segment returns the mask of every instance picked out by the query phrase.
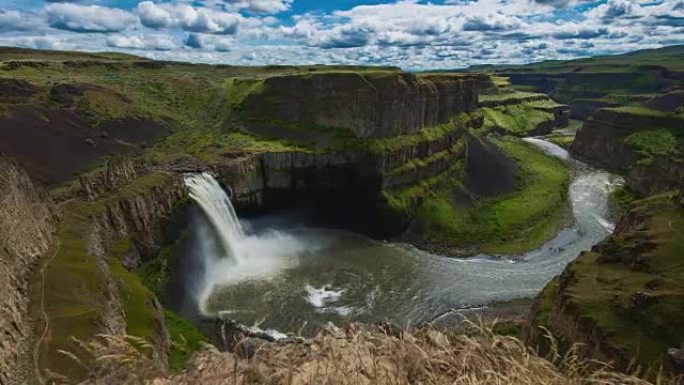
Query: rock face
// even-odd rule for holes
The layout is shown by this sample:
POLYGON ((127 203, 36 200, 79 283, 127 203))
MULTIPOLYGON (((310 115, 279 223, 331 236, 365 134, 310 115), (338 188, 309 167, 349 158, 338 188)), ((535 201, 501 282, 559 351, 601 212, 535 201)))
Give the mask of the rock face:
POLYGON ((17 361, 25 348, 26 339, 29 333, 26 315, 28 303, 28 275, 39 259, 45 257, 51 245, 54 219, 53 207, 45 191, 31 180, 25 172, 12 162, 0 157, 0 332, 2 336, 0 344, 0 384, 10 384, 14 379, 17 361))
POLYGON ((138 175, 138 171, 134 162, 129 159, 124 157, 107 159, 104 167, 93 173, 85 174, 79 176, 79 182, 81 189, 81 196, 92 201, 102 195, 114 190, 135 180, 138 175))
MULTIPOLYGON (((170 345, 163 309, 153 293, 145 287, 133 273, 141 264, 157 254, 162 236, 173 212, 188 198, 182 174, 158 171, 139 174, 131 181, 111 190, 98 190, 101 194, 89 202, 85 196, 73 199, 60 205, 64 219, 59 223, 58 234, 61 246, 59 250, 46 266, 44 273, 45 286, 51 288, 43 294, 50 307, 42 308, 40 303, 31 303, 30 314, 36 314, 34 333, 39 333, 47 321, 52 334, 38 342, 38 369, 41 373, 52 372, 79 378, 85 374, 82 367, 59 351, 68 351, 80 355, 73 342, 72 336, 88 342, 99 334, 118 335, 132 334, 149 341, 159 362, 165 365, 170 345)), ((122 175, 116 170, 105 171, 102 175, 122 175)), ((32 299, 40 287, 32 287, 32 299)))
POLYGON ((248 114, 258 119, 269 119, 285 122, 305 122, 327 127, 344 128, 352 131, 359 137, 388 137, 415 132, 420 129, 448 122, 451 117, 461 112, 471 111, 477 108, 479 81, 477 76, 468 75, 456 76, 443 75, 423 76, 402 73, 380 74, 330 73, 305 76, 286 76, 272 77, 265 80, 263 93, 249 95, 245 101, 245 108, 248 114))
POLYGON ((549 94, 555 101, 570 105, 570 117, 574 119, 585 120, 601 108, 617 106, 614 101, 601 99, 612 93, 624 93, 626 88, 633 97, 638 99, 638 94, 644 94, 665 92, 673 88, 677 88, 682 78, 682 74, 673 72, 661 67, 643 66, 633 70, 626 69, 624 73, 619 71, 602 73, 577 71, 556 73, 520 72, 505 73, 513 84, 533 87, 538 92, 549 94), (643 80, 648 77, 648 81, 643 80))
POLYGON ((684 208, 677 193, 669 193, 635 202, 632 209, 617 224, 614 234, 569 265, 560 277, 551 282, 537 299, 529 320, 528 341, 534 345, 547 345, 539 326, 547 327, 565 348, 577 343, 583 344, 579 351, 587 356, 614 363, 617 367, 625 371, 633 362, 654 377, 661 364, 667 374, 684 374, 676 350, 684 340, 684 288, 681 283, 684 275, 681 265, 682 234, 680 228, 684 223, 684 208))
MULTIPOLYGON (((644 156, 635 149, 625 143, 625 139, 639 127, 671 129, 677 131, 684 130, 684 120, 662 116, 645 116, 632 114, 610 109, 602 109, 593 114, 579 130, 571 147, 572 152, 589 161, 608 169, 625 175, 629 186, 643 195, 684 188, 684 165, 673 156, 669 155, 657 155, 647 162, 640 161, 644 156)), ((678 151, 681 155, 684 149, 680 142, 678 151)))
POLYGON ((364 222, 371 227, 358 230, 381 236, 394 233, 403 226, 401 218, 387 218, 387 206, 381 192, 405 188, 438 175, 446 170, 458 160, 465 157, 466 147, 464 134, 467 127, 479 127, 482 123, 482 116, 474 115, 465 121, 457 123, 433 136, 416 138, 382 150, 359 148, 342 151, 316 152, 291 151, 256 154, 228 160, 212 165, 221 182, 230 192, 232 201, 242 211, 267 207, 291 205, 306 202, 320 201, 325 207, 339 206, 343 212, 335 213, 344 216, 360 215, 355 222, 364 222))
MULTIPOLYGON (((110 257, 110 248, 128 237, 132 242, 124 253, 122 263, 128 269, 133 271, 139 267, 141 262, 156 255, 163 232, 162 226, 173 214, 180 204, 187 199, 187 191, 182 177, 178 174, 159 175, 160 179, 151 186, 146 186, 105 203, 104 210, 92 217, 90 230, 86 235, 86 242, 89 255, 98 257, 105 261, 110 257)), ((126 315, 122 308, 121 299, 125 284, 111 274, 104 262, 100 267, 107 282, 103 283, 106 289, 109 303, 101 315, 105 328, 102 332, 117 335, 123 335, 127 333, 126 315)), ((166 362, 166 357, 170 347, 162 306, 154 296, 150 296, 147 310, 156 313, 154 320, 154 333, 151 338, 158 356, 162 362, 166 362)))
POLYGON ((93 226, 89 235, 88 245, 92 253, 104 255, 107 248, 126 237, 131 237, 137 253, 143 257, 149 257, 154 255, 158 249, 158 240, 162 237, 160 225, 171 216, 176 208, 187 199, 187 191, 181 174, 168 174, 164 173, 146 177, 155 180, 149 185, 143 186, 137 191, 127 192, 116 198, 105 202, 104 209, 97 215, 93 216, 93 226))

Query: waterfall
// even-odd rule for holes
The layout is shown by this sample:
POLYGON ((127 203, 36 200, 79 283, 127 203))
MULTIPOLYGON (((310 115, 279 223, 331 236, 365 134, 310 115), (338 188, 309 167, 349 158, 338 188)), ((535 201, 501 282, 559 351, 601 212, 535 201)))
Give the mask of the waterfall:
POLYGON ((239 241, 245 237, 243 229, 237 216, 229 197, 216 180, 211 174, 205 172, 200 174, 194 174, 186 176, 185 183, 190 191, 190 196, 201 208, 215 231, 225 255, 237 264, 243 262, 241 253, 236 251, 236 246, 239 241))
POLYGON ((220 293, 220 287, 236 284, 244 280, 255 279, 265 279, 276 276, 281 269, 296 265, 299 256, 312 246, 299 240, 292 235, 274 230, 268 230, 257 233, 246 234, 236 214, 229 197, 212 175, 207 173, 185 175, 185 184, 189 188, 190 196, 202 210, 202 219, 194 229, 198 243, 190 256, 199 266, 193 277, 193 291, 200 313, 206 316, 218 316, 218 311, 208 311, 208 302, 216 290, 220 293))

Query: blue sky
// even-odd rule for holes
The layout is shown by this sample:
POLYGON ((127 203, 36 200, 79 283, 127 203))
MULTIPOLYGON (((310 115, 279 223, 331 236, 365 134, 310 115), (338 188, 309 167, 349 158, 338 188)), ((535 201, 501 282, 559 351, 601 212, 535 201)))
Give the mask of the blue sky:
POLYGON ((684 0, 330 0, 0 0, 0 45, 53 49, 100 51, 121 51, 158 59, 247 65, 327 63, 393 65, 407 69, 456 68, 485 63, 521 63, 550 59, 565 59, 684 43, 684 0))

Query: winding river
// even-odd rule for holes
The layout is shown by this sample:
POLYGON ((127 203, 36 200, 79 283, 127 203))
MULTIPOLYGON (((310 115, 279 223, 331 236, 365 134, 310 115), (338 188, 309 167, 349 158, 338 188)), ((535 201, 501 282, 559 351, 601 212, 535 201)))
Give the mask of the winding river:
MULTIPOLYGON (((302 330, 306 333, 329 321, 340 323, 351 321, 374 322, 389 321, 399 325, 409 325, 428 321, 450 310, 482 306, 493 302, 533 297, 556 275, 583 250, 587 250, 604 238, 613 230, 607 196, 621 180, 612 174, 591 168, 574 159, 563 149, 542 139, 525 139, 550 154, 567 160, 575 176, 569 192, 575 221, 540 248, 515 259, 494 259, 484 255, 467 259, 450 258, 425 252, 408 244, 379 242, 357 234, 327 229, 281 227, 262 231, 247 221, 238 221, 239 240, 232 239, 231 253, 240 256, 239 261, 221 257, 223 242, 215 236, 213 221, 201 220, 196 224, 198 247, 193 249, 194 259, 202 261, 194 289, 196 300, 205 315, 226 317, 247 325, 259 324, 261 328, 292 332, 302 330)), ((228 198, 214 197, 217 202, 228 198)))

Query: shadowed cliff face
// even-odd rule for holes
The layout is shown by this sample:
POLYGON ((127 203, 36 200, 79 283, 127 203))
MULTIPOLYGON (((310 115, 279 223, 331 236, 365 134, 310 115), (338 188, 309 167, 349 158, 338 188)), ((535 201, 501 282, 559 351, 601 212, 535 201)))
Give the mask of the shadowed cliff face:
POLYGON ((579 130, 571 147, 571 151, 583 158, 602 167, 624 174, 630 188, 639 193, 645 195, 684 188, 684 167, 680 158, 684 148, 684 143, 681 138, 684 127, 684 119, 675 115, 643 113, 638 110, 636 114, 630 110, 612 109, 604 109, 596 112, 579 130), (665 133, 665 138, 671 138, 671 147, 665 147, 669 144, 653 140, 659 132, 665 133), (642 138, 645 142, 635 141, 634 138, 642 138))
POLYGON ((502 151, 487 141, 471 136, 468 140, 468 158, 465 177, 465 185, 466 189, 477 196, 486 197, 493 197, 508 193, 514 190, 516 186, 516 182, 517 166, 515 162, 502 153, 502 151))
POLYGON ((422 128, 448 122, 451 117, 461 112, 471 111, 477 108, 478 92, 477 76, 418 76, 410 74, 375 74, 330 73, 305 76, 284 76, 265 79, 263 92, 248 96, 245 102, 245 109, 248 115, 258 120, 265 119, 289 122, 306 122, 326 127, 347 128, 359 137, 388 137, 415 132, 422 128))

